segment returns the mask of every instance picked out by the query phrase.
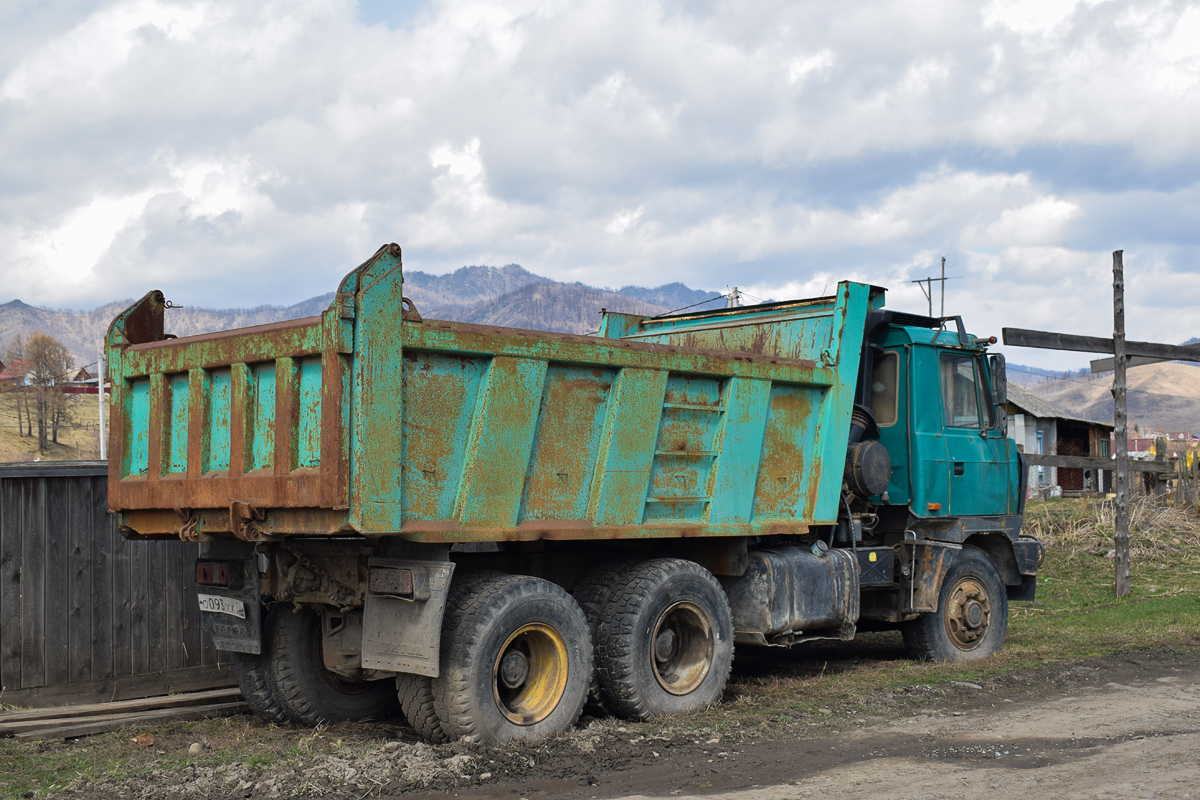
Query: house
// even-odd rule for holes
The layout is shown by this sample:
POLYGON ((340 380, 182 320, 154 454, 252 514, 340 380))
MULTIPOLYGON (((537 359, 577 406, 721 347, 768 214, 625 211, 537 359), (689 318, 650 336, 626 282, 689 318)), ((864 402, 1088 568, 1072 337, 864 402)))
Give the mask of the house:
MULTIPOLYGON (((1024 388, 1009 382, 1007 412, 1009 419, 1009 435, 1023 452, 1048 455, 1081 456, 1104 459, 1110 458, 1111 435, 1114 428, 1112 424, 1079 418, 1055 406, 1024 388)), ((1113 470, 1041 466, 1030 466, 1029 494, 1062 494, 1073 495, 1112 491, 1113 470)))
POLYGON ((9 387, 26 385, 29 381, 27 371, 24 365, 24 359, 12 359, 14 360, 0 371, 0 384, 9 387))

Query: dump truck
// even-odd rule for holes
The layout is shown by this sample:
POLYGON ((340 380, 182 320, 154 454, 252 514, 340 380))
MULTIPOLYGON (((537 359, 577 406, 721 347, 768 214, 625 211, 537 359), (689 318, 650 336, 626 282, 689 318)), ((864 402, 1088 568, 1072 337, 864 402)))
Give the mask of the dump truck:
POLYGON ((310 724, 385 716, 399 710, 419 733, 435 743, 465 736, 492 743, 550 735, 573 726, 586 704, 629 720, 692 712, 720 701, 736 647, 788 647, 819 639, 852 640, 858 631, 897 627, 916 658, 950 661, 984 659, 1004 642, 1009 601, 1033 600, 1042 546, 1021 531, 1027 469, 1006 430, 1004 358, 966 330, 960 317, 934 318, 886 309, 883 288, 845 281, 828 297, 651 317, 605 312, 598 335, 585 336, 425 319, 403 292, 401 249, 391 243, 345 277, 321 316, 179 338, 167 333, 171 304, 153 290, 114 319, 105 339, 111 393, 109 503, 125 536, 201 542, 195 575, 203 628, 231 659, 249 705, 266 720, 310 724))

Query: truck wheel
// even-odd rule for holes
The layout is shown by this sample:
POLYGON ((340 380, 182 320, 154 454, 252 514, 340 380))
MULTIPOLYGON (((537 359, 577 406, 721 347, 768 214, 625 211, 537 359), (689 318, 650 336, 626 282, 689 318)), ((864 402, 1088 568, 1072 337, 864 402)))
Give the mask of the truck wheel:
POLYGON ((451 740, 444 731, 436 711, 431 677, 406 673, 398 675, 396 679, 396 687, 402 711, 406 719, 418 735, 430 743, 437 744, 447 743, 451 740))
POLYGON ((283 724, 290 720, 269 682, 269 650, 264 636, 262 655, 234 652, 233 669, 240 691, 250 709, 259 717, 268 723, 283 724))
MULTIPOLYGON (((634 562, 627 559, 613 561, 602 565, 588 574, 576 585, 573 595, 586 616, 591 632, 594 652, 598 645, 597 638, 602 613, 616 586, 632 567, 634 562)), ((596 716, 610 716, 614 712, 605 705, 598 671, 594 671, 585 707, 585 711, 596 716)))
POLYGON ((268 616, 266 627, 272 655, 269 666, 277 697, 286 714, 293 722, 307 726, 368 719, 386 719, 394 714, 399 704, 393 680, 357 682, 350 681, 327 670, 323 662, 321 651, 322 642, 319 614, 306 607, 294 613, 286 606, 276 606, 268 616))
POLYGON ((592 648, 586 618, 574 599, 556 584, 532 576, 473 576, 456 593, 452 586, 451 597, 444 620, 440 677, 432 682, 438 716, 446 733, 455 739, 466 735, 493 745, 513 740, 531 740, 553 735, 571 727, 580 716, 592 674, 592 648))
POLYGON ((663 558, 642 562, 629 569, 616 587, 605 608, 597 632, 597 667, 606 703, 617 715, 643 721, 659 715, 698 712, 721 699, 732 666, 733 640, 732 614, 725 591, 709 572, 691 561, 663 558))
POLYGON ((946 574, 939 594, 938 611, 926 614, 904 624, 902 630, 907 651, 915 658, 941 662, 965 662, 983 659, 1000 649, 1006 636, 1008 616, 1006 590, 996 566, 983 550, 965 545, 946 574))

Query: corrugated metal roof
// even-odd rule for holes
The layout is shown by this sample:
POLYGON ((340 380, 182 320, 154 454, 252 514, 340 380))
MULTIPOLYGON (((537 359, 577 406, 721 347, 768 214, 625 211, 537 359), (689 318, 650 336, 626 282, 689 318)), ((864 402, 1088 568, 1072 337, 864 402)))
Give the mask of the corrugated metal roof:
POLYGON ((1010 381, 1008 381, 1008 402, 1025 412, 1039 418, 1048 418, 1061 419, 1105 426, 1110 428, 1114 427, 1112 423, 1086 419, 1069 413, 1055 406, 1039 396, 1010 381))

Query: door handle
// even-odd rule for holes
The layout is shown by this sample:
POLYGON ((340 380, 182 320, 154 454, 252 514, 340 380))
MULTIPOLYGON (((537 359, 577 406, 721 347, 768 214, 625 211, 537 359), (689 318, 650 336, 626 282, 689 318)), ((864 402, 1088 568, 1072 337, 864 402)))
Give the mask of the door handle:
POLYGON ((964 476, 964 464, 961 462, 954 462, 953 467, 953 474, 956 476, 964 476))

